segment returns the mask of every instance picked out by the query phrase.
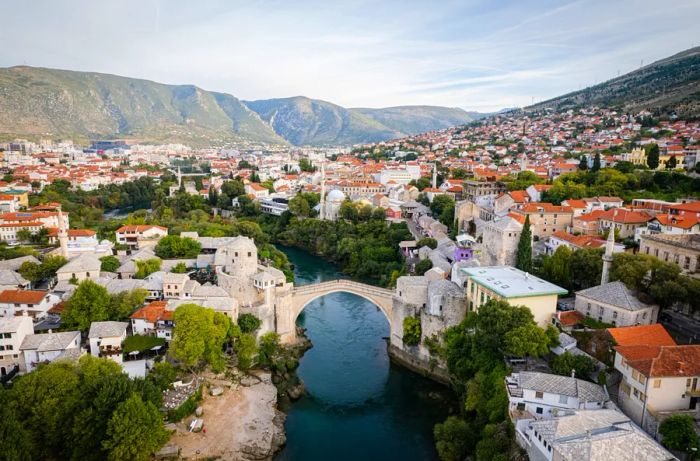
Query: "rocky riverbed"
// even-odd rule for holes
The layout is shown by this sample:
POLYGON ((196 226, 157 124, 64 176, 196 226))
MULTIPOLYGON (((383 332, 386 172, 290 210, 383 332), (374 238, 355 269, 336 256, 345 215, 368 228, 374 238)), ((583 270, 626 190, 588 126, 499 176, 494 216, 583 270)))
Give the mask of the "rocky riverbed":
POLYGON ((202 409, 203 429, 200 433, 189 432, 187 428, 189 424, 196 415, 192 415, 176 425, 176 430, 169 443, 178 447, 182 458, 189 459, 199 459, 210 458, 237 461, 260 461, 271 460, 273 456, 285 443, 284 422, 286 417, 284 413, 277 409, 277 389, 273 383, 270 372, 256 372, 244 377, 237 383, 222 379, 206 379, 213 386, 223 387, 224 391, 220 396, 212 396, 207 392, 201 405, 202 409))

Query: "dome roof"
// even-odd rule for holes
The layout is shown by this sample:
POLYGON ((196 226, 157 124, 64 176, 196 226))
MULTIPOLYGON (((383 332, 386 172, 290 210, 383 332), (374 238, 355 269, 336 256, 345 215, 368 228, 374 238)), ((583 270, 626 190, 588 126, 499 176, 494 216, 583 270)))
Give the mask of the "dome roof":
POLYGON ((341 201, 345 200, 346 196, 345 195, 342 191, 336 189, 329 192, 326 196, 327 200, 336 201, 341 201))

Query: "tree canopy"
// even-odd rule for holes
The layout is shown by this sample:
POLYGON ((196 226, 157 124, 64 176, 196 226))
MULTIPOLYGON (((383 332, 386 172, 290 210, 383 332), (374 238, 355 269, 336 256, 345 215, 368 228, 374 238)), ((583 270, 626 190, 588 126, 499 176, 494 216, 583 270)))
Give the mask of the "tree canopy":
POLYGON ((183 304, 176 309, 173 316, 175 325, 169 351, 170 356, 185 366, 193 368, 205 363, 209 365, 216 371, 221 371, 224 365, 223 346, 228 337, 231 324, 229 319, 225 314, 194 304, 183 304))
POLYGON ((178 235, 168 235, 159 241, 155 248, 156 255, 163 259, 171 259, 184 258, 189 259, 196 258, 201 251, 201 244, 197 241, 188 237, 182 237, 178 235))

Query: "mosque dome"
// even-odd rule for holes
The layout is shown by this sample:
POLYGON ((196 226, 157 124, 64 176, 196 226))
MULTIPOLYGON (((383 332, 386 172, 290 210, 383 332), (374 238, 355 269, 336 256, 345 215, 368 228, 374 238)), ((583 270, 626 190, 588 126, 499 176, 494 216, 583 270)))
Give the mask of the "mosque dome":
POLYGON ((327 194, 326 198, 328 201, 341 202, 345 200, 346 196, 342 191, 338 190, 332 190, 327 194))

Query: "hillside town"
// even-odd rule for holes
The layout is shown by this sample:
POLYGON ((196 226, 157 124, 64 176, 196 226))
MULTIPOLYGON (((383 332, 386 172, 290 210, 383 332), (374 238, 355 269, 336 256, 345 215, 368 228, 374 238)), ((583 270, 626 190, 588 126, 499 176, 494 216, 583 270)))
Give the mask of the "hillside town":
MULTIPOLYGON (((502 382, 517 443, 531 459, 675 460, 690 449, 664 443, 664 421, 689 421, 697 433, 700 419, 700 186, 700 122, 655 119, 650 112, 628 114, 598 107, 565 112, 505 113, 467 125, 379 143, 342 148, 193 149, 183 145, 146 145, 118 140, 95 141, 86 147, 68 140, 15 141, 1 144, 0 243, 4 258, 0 263, 0 371, 3 384, 33 372, 44 364, 90 355, 114 360, 131 378, 147 378, 178 338, 178 307, 197 304, 240 325, 243 317, 259 321, 252 331, 258 341, 273 332, 281 345, 293 344, 297 335, 292 307, 297 291, 287 269, 253 232, 218 233, 207 227, 258 223, 263 230, 280 222, 380 223, 401 228, 404 236, 389 252, 396 255, 396 274, 374 274, 377 299, 389 299, 391 334, 389 346, 398 361, 449 383, 450 363, 433 350, 445 342, 442 335, 485 307, 501 302, 528 308, 534 326, 556 334, 544 353, 505 354, 508 374, 502 382), (154 194, 140 202, 125 188, 140 181, 154 194), (77 312, 81 304, 94 304, 104 297, 105 313, 77 312), (418 338, 410 340, 407 325, 417 319, 418 338), (191 226, 174 225, 180 213, 191 226), (97 218, 89 216, 90 208, 100 210, 97 218)), ((178 386, 165 385, 165 396, 176 395, 178 386)))

